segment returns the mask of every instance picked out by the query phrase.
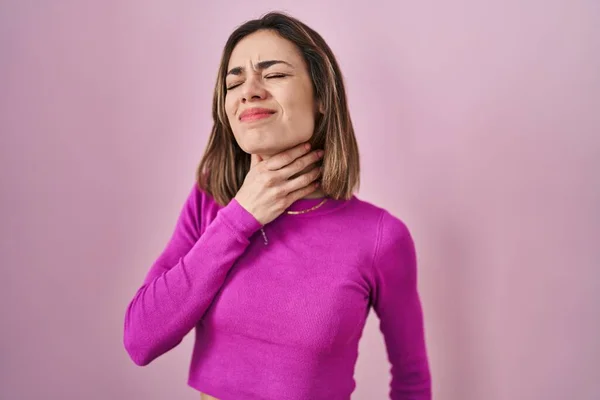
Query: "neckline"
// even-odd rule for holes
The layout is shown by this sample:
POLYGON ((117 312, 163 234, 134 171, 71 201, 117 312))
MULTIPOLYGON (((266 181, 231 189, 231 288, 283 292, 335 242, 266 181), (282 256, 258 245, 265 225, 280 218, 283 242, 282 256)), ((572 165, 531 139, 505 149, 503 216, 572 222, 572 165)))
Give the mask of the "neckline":
MULTIPOLYGON (((291 218, 298 218, 322 215, 330 212, 347 204, 351 200, 337 200, 328 197, 326 202, 317 209, 301 214, 288 214, 284 212, 284 215, 291 218)), ((300 199, 296 201, 285 210, 287 211, 300 211, 308 209, 317 205, 323 201, 324 197, 318 197, 320 198, 300 199)))

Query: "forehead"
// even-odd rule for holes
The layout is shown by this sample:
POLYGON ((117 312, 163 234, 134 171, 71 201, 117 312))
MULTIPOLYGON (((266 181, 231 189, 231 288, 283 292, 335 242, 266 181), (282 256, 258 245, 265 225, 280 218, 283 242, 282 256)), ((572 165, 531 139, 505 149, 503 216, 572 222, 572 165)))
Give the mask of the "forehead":
POLYGON ((302 57, 296 46, 290 41, 279 36, 276 32, 264 30, 253 33, 243 38, 235 47, 231 55, 228 66, 228 69, 239 66, 244 66, 250 61, 254 64, 261 61, 268 60, 281 60, 289 62, 294 65, 296 65, 302 62, 302 57))

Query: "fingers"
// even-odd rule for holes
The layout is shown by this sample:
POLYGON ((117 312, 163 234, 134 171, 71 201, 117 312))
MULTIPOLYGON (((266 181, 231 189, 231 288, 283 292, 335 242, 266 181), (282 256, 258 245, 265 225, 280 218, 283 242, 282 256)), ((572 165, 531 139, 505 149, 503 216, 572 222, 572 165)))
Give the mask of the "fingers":
POLYGON ((307 143, 303 143, 290 149, 277 154, 272 157, 266 162, 266 166, 268 170, 278 170, 288 165, 298 158, 304 155, 310 151, 310 145, 307 143))
POLYGON ((318 183, 312 183, 308 185, 294 191, 288 194, 287 200, 290 205, 296 201, 301 199, 310 194, 316 191, 318 187, 318 183))
POLYGON ((295 160, 295 161, 279 170, 277 173, 280 179, 288 179, 293 176, 303 171, 312 164, 316 163, 321 159, 324 154, 322 150, 316 150, 305 155, 295 160))
POLYGON ((321 168, 316 167, 308 172, 292 179, 291 179, 284 184, 284 190, 290 194, 297 191, 302 189, 308 186, 314 186, 314 182, 321 174, 321 168))

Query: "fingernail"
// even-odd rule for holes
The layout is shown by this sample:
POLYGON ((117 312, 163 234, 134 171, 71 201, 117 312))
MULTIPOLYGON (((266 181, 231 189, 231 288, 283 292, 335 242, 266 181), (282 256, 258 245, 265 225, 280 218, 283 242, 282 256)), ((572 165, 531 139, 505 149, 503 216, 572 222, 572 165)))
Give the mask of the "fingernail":
POLYGON ((311 146, 310 143, 306 143, 304 147, 305 147, 306 150, 310 150, 311 146))
POLYGON ((325 151, 319 150, 317 153, 318 156, 321 157, 323 156, 324 152, 325 151))

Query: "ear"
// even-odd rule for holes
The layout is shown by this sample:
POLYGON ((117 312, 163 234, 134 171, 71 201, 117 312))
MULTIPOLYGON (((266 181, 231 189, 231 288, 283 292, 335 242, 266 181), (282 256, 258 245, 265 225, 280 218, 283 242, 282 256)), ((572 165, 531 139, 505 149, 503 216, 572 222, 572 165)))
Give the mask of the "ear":
POLYGON ((317 100, 317 108, 319 113, 323 114, 325 113, 324 106, 322 100, 317 100))

